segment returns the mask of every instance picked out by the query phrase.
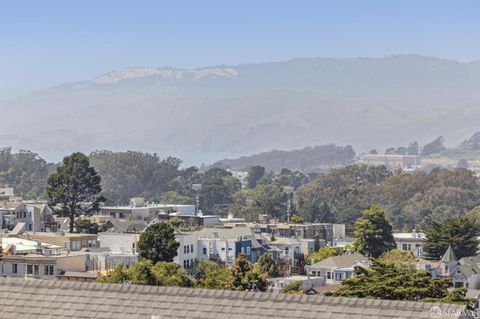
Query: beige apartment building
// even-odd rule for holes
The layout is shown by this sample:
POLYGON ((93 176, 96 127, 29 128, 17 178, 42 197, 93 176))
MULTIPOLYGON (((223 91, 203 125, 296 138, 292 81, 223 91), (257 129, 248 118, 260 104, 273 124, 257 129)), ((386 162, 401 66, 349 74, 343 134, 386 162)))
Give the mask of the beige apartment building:
POLYGON ((98 235, 93 234, 67 233, 28 233, 21 236, 23 238, 31 240, 38 240, 44 243, 52 245, 56 245, 62 247, 62 249, 72 251, 79 251, 83 248, 99 247, 98 235))

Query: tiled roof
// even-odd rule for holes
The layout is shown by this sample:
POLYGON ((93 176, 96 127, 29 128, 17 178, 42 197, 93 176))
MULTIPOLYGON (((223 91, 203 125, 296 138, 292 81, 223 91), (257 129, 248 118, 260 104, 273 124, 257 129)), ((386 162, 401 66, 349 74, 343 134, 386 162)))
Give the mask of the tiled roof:
POLYGON ((432 318, 432 311, 445 319, 460 318, 459 314, 465 306, 444 304, 385 300, 328 297, 324 296, 293 295, 277 293, 242 292, 222 290, 211 290, 187 288, 104 284, 92 282, 54 281, 30 280, 7 278, 0 278, 0 296, 1 318, 53 318, 57 319, 68 318, 113 318, 117 319, 128 318, 162 319, 169 318, 230 318, 235 319, 252 318, 308 318, 357 319, 366 318, 370 319, 391 318, 432 318))

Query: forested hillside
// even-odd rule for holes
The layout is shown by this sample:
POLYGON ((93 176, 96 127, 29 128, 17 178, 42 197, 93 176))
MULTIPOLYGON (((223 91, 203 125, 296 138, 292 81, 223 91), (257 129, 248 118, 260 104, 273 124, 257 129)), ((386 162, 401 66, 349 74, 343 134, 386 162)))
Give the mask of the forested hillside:
POLYGON ((13 154, 11 148, 0 148, 0 186, 8 185, 15 188, 16 192, 29 199, 45 198, 46 192, 45 193, 46 180, 48 176, 53 170, 56 164, 48 163, 33 152, 23 150, 13 154))
POLYGON ((241 157, 237 159, 226 159, 215 163, 211 166, 217 167, 230 168, 236 170, 246 170, 252 166, 259 165, 265 167, 265 169, 279 172, 284 168, 306 172, 317 172, 326 171, 335 166, 342 166, 352 164, 354 160, 355 153, 353 149, 350 145, 344 147, 331 144, 309 147, 298 150, 287 151, 277 150, 270 151, 248 156, 241 157))
POLYGON ((300 188, 295 195, 297 206, 298 214, 306 220, 313 221, 322 221, 326 220, 344 223, 349 225, 359 217, 362 211, 374 203, 381 205, 385 210, 395 228, 399 230, 403 228, 411 230, 417 225, 424 225, 429 224, 431 220, 439 220, 468 212, 480 203, 480 184, 473 172, 465 169, 448 170, 444 169, 435 169, 428 173, 419 171, 411 173, 400 171, 390 172, 382 167, 353 166, 337 169, 328 174, 320 176, 313 181, 300 188))
MULTIPOLYGON (((289 186, 295 188, 292 197, 293 212, 299 221, 345 223, 349 229, 362 212, 373 204, 379 204, 384 208, 395 229, 412 229, 416 226, 428 225, 432 220, 439 220, 468 212, 480 204, 480 183, 472 171, 465 169, 434 169, 429 172, 418 172, 389 171, 381 166, 372 167, 352 165, 321 174, 314 173, 310 174, 284 169, 276 173, 261 166, 250 167, 246 188, 242 189, 240 181, 225 169, 215 167, 203 172, 194 167, 181 168, 181 159, 169 157, 161 159, 155 153, 96 151, 89 155, 90 161, 101 177, 103 192, 109 205, 126 204, 131 197, 141 196, 152 202, 194 204, 196 195, 192 189, 192 184, 201 183, 203 187, 200 193, 200 205, 204 212, 225 215, 229 212, 249 220, 256 220, 259 214, 267 214, 282 221, 286 219, 287 195, 282 187, 289 186)), ((0 186, 7 184, 15 188, 17 194, 27 198, 45 198, 46 179, 56 164, 47 163, 36 154, 26 151, 14 153, 8 148, 0 150, 0 186)))

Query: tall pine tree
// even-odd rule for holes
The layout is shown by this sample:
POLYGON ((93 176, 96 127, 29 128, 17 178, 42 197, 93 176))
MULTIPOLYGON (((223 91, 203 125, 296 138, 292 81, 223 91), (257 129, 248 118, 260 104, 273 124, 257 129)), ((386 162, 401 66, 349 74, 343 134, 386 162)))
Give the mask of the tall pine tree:
POLYGON ((363 216, 355 222, 354 229, 354 235, 356 239, 353 245, 355 250, 366 256, 377 258, 385 252, 395 248, 395 244, 392 232, 392 227, 386 219, 384 210, 379 205, 372 205, 371 209, 363 211, 363 216))
POLYGON ((480 229, 478 222, 474 216, 464 215, 466 216, 457 216, 441 221, 432 221, 431 226, 425 229, 426 241, 423 248, 424 253, 427 258, 437 260, 441 258, 448 248, 450 244, 458 258, 475 255, 479 244, 477 237, 479 235, 480 229))
POLYGON ((47 193, 49 197, 48 204, 57 215, 70 218, 70 232, 74 231, 75 218, 84 215, 90 215, 99 210, 99 205, 106 200, 99 195, 102 190, 100 183, 101 179, 95 170, 90 164, 88 157, 81 153, 77 152, 63 159, 63 164, 57 168, 55 172, 49 176, 47 183, 47 193))

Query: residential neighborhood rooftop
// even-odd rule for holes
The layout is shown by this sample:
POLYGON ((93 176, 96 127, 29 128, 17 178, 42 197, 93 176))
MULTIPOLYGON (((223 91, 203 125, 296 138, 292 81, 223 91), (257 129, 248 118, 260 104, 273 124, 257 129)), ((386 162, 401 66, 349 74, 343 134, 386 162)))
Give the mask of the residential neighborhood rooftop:
POLYGON ((250 236, 254 239, 254 234, 251 228, 243 226, 240 226, 232 228, 210 228, 206 227, 198 231, 198 238, 214 238, 231 239, 235 239, 241 236, 243 237, 250 236))
POLYGON ((368 259, 366 257, 359 253, 353 253, 351 254, 329 257, 311 266, 322 267, 330 267, 347 268, 352 266, 355 262, 364 263, 368 262, 368 259))
POLYGON ((337 319, 346 318, 352 319, 357 318, 379 319, 384 318, 431 318, 432 313, 441 313, 444 319, 461 318, 465 306, 459 305, 403 301, 329 297, 317 295, 293 295, 277 293, 242 292, 237 291, 127 285, 64 281, 45 281, 5 278, 0 278, 0 301, 2 309, 2 318, 108 318, 143 318, 147 319, 182 318, 327 318, 337 319), (25 305, 25 300, 29 300, 27 308, 25 305))

